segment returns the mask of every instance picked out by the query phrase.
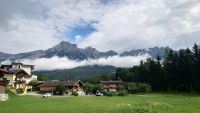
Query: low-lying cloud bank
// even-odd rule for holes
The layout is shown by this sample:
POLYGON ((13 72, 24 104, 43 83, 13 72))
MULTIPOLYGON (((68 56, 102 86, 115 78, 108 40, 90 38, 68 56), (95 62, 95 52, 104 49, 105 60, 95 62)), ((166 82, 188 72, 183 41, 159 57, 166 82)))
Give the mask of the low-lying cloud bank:
MULTIPOLYGON (((146 58, 150 57, 147 53, 146 55, 136 56, 125 56, 127 57, 114 56, 106 58, 95 59, 91 59, 80 61, 71 60, 66 57, 59 58, 59 57, 46 58, 34 59, 36 60, 24 59, 18 60, 15 62, 21 62, 25 64, 28 64, 35 65, 35 70, 47 70, 64 69, 69 69, 81 66, 90 65, 110 65, 118 67, 130 67, 134 65, 138 65, 141 60, 145 60, 146 58)), ((5 60, 7 61, 3 61, 2 64, 8 64, 12 61, 9 60, 5 60)))

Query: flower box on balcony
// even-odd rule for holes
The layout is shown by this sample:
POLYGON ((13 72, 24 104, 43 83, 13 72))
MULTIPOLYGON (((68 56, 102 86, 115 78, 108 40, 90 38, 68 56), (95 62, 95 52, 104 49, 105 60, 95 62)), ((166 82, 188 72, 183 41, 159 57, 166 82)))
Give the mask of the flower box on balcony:
POLYGON ((24 80, 16 80, 15 83, 18 84, 23 84, 27 82, 24 80))

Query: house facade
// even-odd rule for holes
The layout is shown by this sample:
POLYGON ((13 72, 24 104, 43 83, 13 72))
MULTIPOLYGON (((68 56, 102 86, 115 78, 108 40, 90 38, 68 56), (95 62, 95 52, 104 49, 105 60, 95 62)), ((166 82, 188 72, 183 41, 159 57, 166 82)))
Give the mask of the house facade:
MULTIPOLYGON (((20 70, 18 69, 25 71, 27 75, 31 75, 29 76, 24 77, 24 79, 26 82, 27 83, 28 83, 33 80, 37 80, 37 76, 36 75, 32 75, 32 70, 34 69, 34 65, 28 65, 21 63, 12 62, 10 65, 1 65, 0 69, 7 70, 12 70, 10 71, 14 70, 18 70, 16 69, 20 70)), ((8 78, 12 76, 8 75, 7 75, 8 78)))
POLYGON ((48 81, 44 83, 39 86, 41 94, 42 93, 47 93, 47 92, 52 94, 56 94, 56 87, 61 84, 64 85, 65 89, 65 92, 68 92, 69 96, 70 95, 74 92, 78 93, 80 95, 85 95, 83 88, 83 84, 80 80, 76 81, 65 81, 51 80, 52 81, 48 81))
POLYGON ((0 80, 0 94, 4 94, 6 90, 6 85, 2 82, 0 80))
POLYGON ((115 92, 122 87, 122 83, 124 82, 120 81, 100 81, 101 86, 103 87, 104 91, 109 91, 107 92, 114 91, 115 92))
POLYGON ((26 94, 28 90, 32 90, 32 86, 27 85, 30 81, 35 80, 37 80, 37 76, 33 75, 31 73, 34 67, 33 65, 25 65, 21 63, 14 63, 14 62, 10 65, 1 65, 0 72, 0 80, 5 80, 9 81, 7 86, 9 90, 15 93, 17 89, 21 89, 21 87, 24 91, 23 95, 24 94, 26 94))

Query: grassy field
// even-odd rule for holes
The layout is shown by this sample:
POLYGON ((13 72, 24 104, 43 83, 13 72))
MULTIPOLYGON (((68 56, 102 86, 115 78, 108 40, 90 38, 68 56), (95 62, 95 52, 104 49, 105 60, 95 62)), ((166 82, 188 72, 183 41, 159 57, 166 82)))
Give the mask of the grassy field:
POLYGON ((123 97, 97 97, 93 96, 77 97, 54 97, 46 98, 27 96, 10 96, 10 97, 9 101, 5 102, 0 102, 0 113, 200 113, 200 95, 196 94, 179 94, 154 93, 152 94, 138 95, 134 95, 123 97))

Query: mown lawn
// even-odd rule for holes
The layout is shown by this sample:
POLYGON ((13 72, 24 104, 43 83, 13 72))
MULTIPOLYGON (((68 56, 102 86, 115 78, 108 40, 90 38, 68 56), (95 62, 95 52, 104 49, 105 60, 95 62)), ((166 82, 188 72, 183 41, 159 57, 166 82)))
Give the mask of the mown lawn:
POLYGON ((138 95, 134 95, 123 97, 97 97, 93 96, 75 97, 54 97, 46 98, 27 96, 10 96, 10 97, 9 101, 5 102, 0 102, 0 113, 106 113, 161 113, 200 113, 200 95, 196 94, 179 94, 181 93, 176 94, 156 93, 151 93, 153 94, 138 95))

